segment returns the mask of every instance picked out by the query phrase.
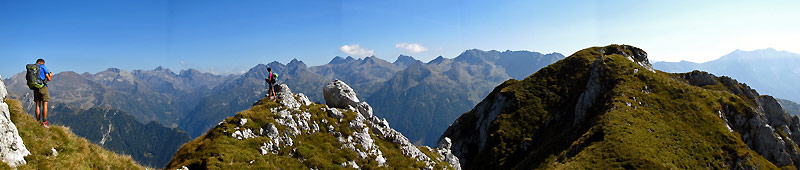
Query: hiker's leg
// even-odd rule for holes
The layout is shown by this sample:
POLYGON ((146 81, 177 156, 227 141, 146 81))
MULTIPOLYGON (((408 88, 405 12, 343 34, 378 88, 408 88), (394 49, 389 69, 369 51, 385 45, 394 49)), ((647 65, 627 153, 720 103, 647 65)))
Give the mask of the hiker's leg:
POLYGON ((36 104, 35 113, 37 121, 41 120, 40 119, 40 109, 41 101, 35 101, 36 104))
POLYGON ((42 112, 42 121, 45 122, 47 121, 48 107, 47 109, 48 102, 46 101, 42 101, 43 105, 42 112))

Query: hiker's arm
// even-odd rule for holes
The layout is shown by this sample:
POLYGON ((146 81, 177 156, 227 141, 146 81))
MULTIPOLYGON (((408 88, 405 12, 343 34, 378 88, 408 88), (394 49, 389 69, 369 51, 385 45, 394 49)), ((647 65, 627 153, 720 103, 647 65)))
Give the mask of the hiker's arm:
POLYGON ((51 81, 52 73, 47 73, 49 74, 45 74, 45 78, 46 76, 47 81, 51 81))

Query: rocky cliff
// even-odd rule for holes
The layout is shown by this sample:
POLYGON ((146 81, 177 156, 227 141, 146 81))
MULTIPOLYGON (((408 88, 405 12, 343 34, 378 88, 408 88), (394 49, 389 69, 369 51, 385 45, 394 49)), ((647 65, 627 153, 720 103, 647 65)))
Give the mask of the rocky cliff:
MULTIPOLYGON (((12 122, 8 104, 5 101, 6 96, 8 94, 4 83, 0 81, 0 116, 0 138, 0 160, 5 163, 12 167, 15 167, 26 164, 24 157, 30 155, 30 153, 24 144, 22 139, 19 135, 16 125, 12 122)), ((0 76, 0 80, 3 78, 0 76)))
POLYGON ((434 148, 415 146, 403 135, 390 127, 388 122, 373 115, 372 109, 368 103, 359 101, 354 90, 342 81, 336 80, 323 87, 323 94, 328 105, 312 103, 304 93, 294 94, 286 84, 277 85, 278 97, 277 102, 262 99, 255 103, 251 109, 239 113, 224 120, 204 134, 183 146, 165 168, 170 169, 182 168, 195 169, 239 169, 243 168, 272 169, 337 169, 342 168, 373 169, 382 167, 400 169, 460 169, 457 158, 449 152, 449 139, 442 140, 440 147, 434 148))
POLYGON ((521 81, 509 80, 497 87, 482 101, 470 111, 459 117, 441 137, 452 139, 452 151, 459 159, 463 169, 488 169, 492 168, 511 169, 612 169, 616 168, 633 169, 759 169, 796 168, 800 164, 798 154, 800 150, 795 142, 798 138, 798 118, 789 116, 771 96, 762 96, 748 86, 730 78, 697 71, 688 73, 674 74, 653 70, 647 59, 647 53, 636 47, 625 45, 612 45, 604 47, 595 47, 582 50, 541 70, 521 81))

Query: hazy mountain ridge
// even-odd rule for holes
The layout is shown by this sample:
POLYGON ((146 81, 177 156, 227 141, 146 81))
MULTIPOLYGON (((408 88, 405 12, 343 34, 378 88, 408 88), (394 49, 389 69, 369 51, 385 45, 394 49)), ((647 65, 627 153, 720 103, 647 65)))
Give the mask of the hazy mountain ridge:
POLYGON ((799 104, 795 102, 783 99, 777 99, 777 100, 780 104, 786 111, 788 113, 794 116, 800 116, 800 104, 799 104))
POLYGON ((752 87, 759 90, 760 93, 770 95, 795 101, 800 101, 800 90, 797 90, 797 85, 800 84, 800 67, 796 67, 800 60, 800 54, 799 54, 769 48, 751 51, 736 50, 723 56, 718 59, 702 63, 696 63, 684 61, 678 62, 656 62, 652 65, 658 69, 668 72, 689 72, 693 70, 700 70, 709 72, 715 74, 729 76, 747 84, 752 87))

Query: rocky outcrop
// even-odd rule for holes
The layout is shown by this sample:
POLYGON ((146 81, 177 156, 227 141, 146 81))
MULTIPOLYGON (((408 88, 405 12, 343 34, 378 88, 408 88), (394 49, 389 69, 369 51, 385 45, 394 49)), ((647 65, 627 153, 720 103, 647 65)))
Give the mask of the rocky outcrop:
POLYGON ((580 123, 587 117, 586 113, 589 108, 593 106, 598 97, 607 90, 607 87, 604 87, 604 84, 600 82, 603 75, 603 70, 604 66, 602 59, 596 59, 591 66, 590 77, 583 92, 580 97, 575 107, 574 116, 573 126, 576 126, 580 123))
POLYGON ((725 104, 723 109, 719 111, 720 116, 731 130, 741 134, 743 140, 750 148, 763 156, 768 160, 779 166, 793 165, 796 166, 800 165, 800 150, 798 150, 796 141, 800 140, 800 125, 797 117, 791 117, 772 96, 761 96, 747 85, 725 76, 719 77, 709 73, 695 70, 691 72, 678 75, 691 85, 701 87, 708 85, 715 85, 719 83, 723 85, 734 94, 740 96, 744 99, 753 100, 756 106, 745 113, 740 113, 735 110, 731 104, 725 104), (753 115, 748 117, 742 115, 753 115))
POLYGON ((349 106, 357 106, 360 101, 357 97, 353 89, 348 85, 342 81, 338 80, 334 80, 328 84, 323 88, 323 95, 327 105, 338 108, 346 108, 349 106))
POLYGON ((800 150, 798 150, 796 141, 800 140, 800 124, 798 124, 797 117, 790 117, 777 102, 772 96, 759 96, 756 100, 757 107, 750 113, 738 113, 731 108, 731 105, 726 105, 721 112, 729 127, 742 135, 742 139, 747 145, 747 146, 763 156, 768 160, 779 166, 791 165, 796 166, 800 165, 800 150), (754 116, 751 117, 741 116, 749 114, 754 116))
POLYGON ((708 72, 700 71, 694 70, 696 71, 688 72, 690 73, 681 74, 681 77, 687 80, 688 83, 692 85, 701 87, 704 86, 709 85, 713 85, 717 84, 716 78, 718 78, 716 76, 709 73, 708 72))
POLYGON ((354 90, 348 85, 342 81, 338 80, 334 80, 324 87, 323 92, 324 98, 327 105, 338 108, 355 108, 362 116, 367 117, 373 117, 373 113, 372 108, 368 103, 364 102, 360 102, 354 90))
POLYGON ((11 120, 10 113, 8 109, 8 105, 5 103, 5 99, 8 93, 7 92, 4 84, 2 81, 2 77, 0 77, 0 113, 3 115, 0 118, 0 159, 11 167, 15 167, 26 164, 24 157, 31 154, 30 153, 25 146, 22 139, 19 135, 17 128, 11 120))

